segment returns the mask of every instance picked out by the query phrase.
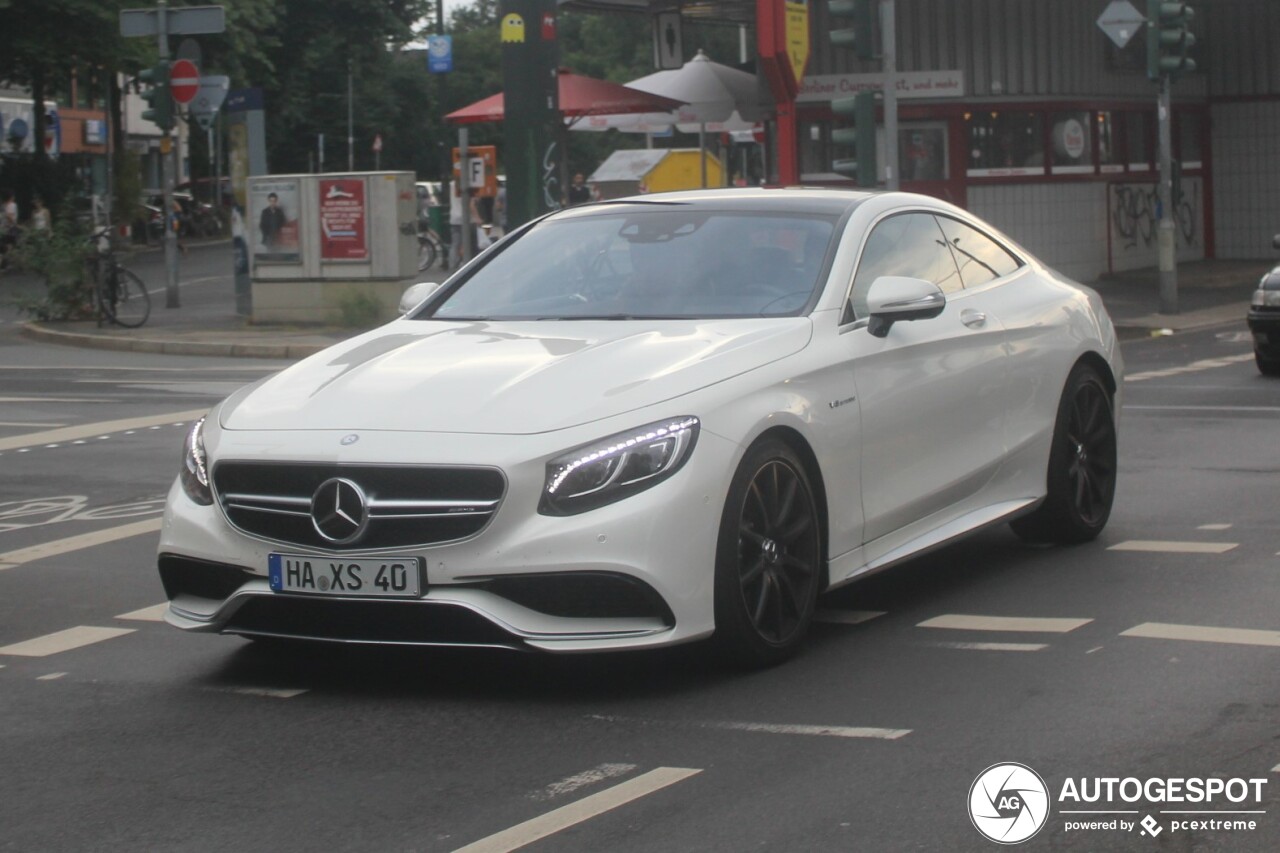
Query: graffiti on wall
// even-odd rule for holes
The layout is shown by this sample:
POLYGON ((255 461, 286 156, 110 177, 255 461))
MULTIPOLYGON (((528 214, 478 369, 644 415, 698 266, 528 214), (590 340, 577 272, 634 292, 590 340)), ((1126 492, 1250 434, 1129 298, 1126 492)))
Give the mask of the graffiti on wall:
MULTIPOLYGON (((1151 265, 1157 239, 1156 228, 1159 216, 1159 201, 1156 182, 1146 183, 1114 183, 1108 185, 1108 212, 1111 252, 1111 269, 1118 270, 1151 265)), ((1181 196, 1172 208, 1178 259, 1183 260, 1202 258, 1204 254, 1203 241, 1204 220, 1202 183, 1200 178, 1183 178, 1181 196)))

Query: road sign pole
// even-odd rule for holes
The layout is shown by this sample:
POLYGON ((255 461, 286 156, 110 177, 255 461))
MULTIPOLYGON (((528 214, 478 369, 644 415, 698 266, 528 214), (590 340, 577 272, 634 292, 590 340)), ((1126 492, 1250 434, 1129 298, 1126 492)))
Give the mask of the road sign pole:
MULTIPOLYGON (((162 169, 162 194, 163 204, 162 221, 164 228, 163 248, 166 274, 165 297, 165 308, 180 308, 179 285, 179 269, 176 221, 171 224, 173 205, 173 191, 174 177, 177 172, 177 153, 171 131, 166 127, 161 145, 162 169)), ((165 0, 159 0, 157 7, 157 33, 158 55, 161 60, 169 58, 167 20, 167 9, 165 0)))
POLYGON ((898 150, 898 116, 896 87, 897 81, 895 0, 882 0, 881 7, 883 99, 885 134, 885 167, 886 189, 896 191, 899 187, 898 150))
POLYGON ((1157 107, 1158 115, 1159 149, 1159 180, 1158 203, 1160 213, 1157 229, 1157 250, 1158 256, 1160 308, 1162 314, 1179 314, 1176 256, 1176 227, 1174 221, 1174 201, 1172 189, 1171 115, 1170 111, 1171 79, 1169 75, 1162 75, 1157 107))

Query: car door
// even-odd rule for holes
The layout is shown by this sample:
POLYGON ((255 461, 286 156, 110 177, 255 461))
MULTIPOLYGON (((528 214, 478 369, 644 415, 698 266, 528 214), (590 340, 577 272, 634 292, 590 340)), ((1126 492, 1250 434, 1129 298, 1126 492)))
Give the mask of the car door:
POLYGON ((934 515, 938 524, 961 513, 999 465, 1003 452, 1004 385, 1008 365, 999 321, 980 299, 967 294, 947 238, 932 212, 898 213, 877 221, 868 237, 857 266, 845 320, 854 324, 845 335, 860 405, 862 500, 865 517, 864 542, 870 542, 934 515), (866 315, 866 294, 875 278, 886 275, 908 276, 934 282, 948 297, 943 314, 931 319, 895 323, 884 338, 877 337, 855 323, 866 315))

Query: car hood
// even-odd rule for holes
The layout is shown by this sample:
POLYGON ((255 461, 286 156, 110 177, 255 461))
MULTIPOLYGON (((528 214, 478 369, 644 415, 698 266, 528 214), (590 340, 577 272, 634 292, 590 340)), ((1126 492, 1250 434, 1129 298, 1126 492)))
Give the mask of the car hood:
POLYGON ((812 328, 807 317, 731 320, 478 322, 398 321, 310 357, 229 400, 220 413, 219 424, 229 430, 390 430, 508 434, 529 434, 573 427, 673 399, 795 353, 808 344, 812 328))

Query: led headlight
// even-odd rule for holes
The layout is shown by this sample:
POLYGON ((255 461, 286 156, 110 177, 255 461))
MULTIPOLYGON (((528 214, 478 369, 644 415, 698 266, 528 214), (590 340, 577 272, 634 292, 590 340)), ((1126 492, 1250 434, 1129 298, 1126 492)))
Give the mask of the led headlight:
POLYGON ((571 451, 549 462, 539 512, 545 515, 571 515, 587 511, 622 499, 651 487, 675 473, 688 458, 696 442, 699 428, 698 418, 691 416, 681 416, 643 426, 571 451))
POLYGON ((1280 289, 1264 289, 1260 288, 1254 292, 1251 301, 1252 307, 1259 308, 1265 307, 1270 308, 1275 307, 1280 308, 1280 289))
POLYGON ((200 418, 187 434, 183 451, 183 464, 180 473, 180 480, 184 491, 191 500, 200 505, 211 505, 213 501, 207 470, 207 458, 203 441, 203 432, 204 418, 200 418))

